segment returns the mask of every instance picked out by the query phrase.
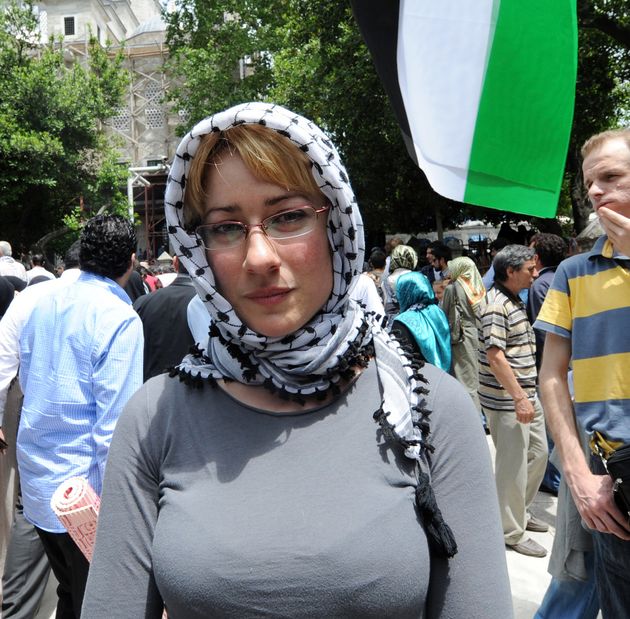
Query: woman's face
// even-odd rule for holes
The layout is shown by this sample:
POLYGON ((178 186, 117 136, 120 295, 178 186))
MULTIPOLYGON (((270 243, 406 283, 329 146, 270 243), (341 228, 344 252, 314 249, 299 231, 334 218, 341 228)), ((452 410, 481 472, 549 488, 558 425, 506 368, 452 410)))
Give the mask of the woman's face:
MULTIPOLYGON (((242 244, 233 248, 207 251, 208 262, 214 273, 218 290, 230 303, 241 320, 252 330, 269 337, 284 337, 305 325, 329 298, 332 288, 332 262, 326 230, 327 212, 319 214, 314 230, 302 236, 277 242, 267 237, 260 227, 252 229, 242 244)), ((277 185, 259 180, 250 172, 240 157, 225 152, 215 166, 211 166, 207 181, 204 224, 213 224, 228 221, 237 221, 249 224, 259 224, 265 218, 288 209, 308 205, 318 210, 326 203, 323 195, 314 196, 287 190, 277 185)))

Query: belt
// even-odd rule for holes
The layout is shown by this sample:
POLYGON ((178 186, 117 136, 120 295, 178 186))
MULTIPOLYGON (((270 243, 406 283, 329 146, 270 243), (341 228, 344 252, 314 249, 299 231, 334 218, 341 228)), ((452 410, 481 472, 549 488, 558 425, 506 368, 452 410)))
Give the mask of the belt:
POLYGON ((599 432, 595 431, 591 436, 589 443, 590 448, 593 454, 600 457, 604 463, 617 449, 623 445, 623 442, 619 441, 611 441, 607 439, 599 432))

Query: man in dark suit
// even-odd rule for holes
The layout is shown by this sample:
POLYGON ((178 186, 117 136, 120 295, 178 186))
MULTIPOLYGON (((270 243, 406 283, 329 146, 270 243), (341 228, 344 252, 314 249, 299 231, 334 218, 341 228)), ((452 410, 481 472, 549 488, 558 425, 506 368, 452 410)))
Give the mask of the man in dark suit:
POLYGON ((190 277, 183 266, 175 257, 174 266, 179 275, 170 285, 140 297, 132 304, 142 321, 144 333, 144 368, 143 379, 145 383, 150 378, 165 372, 168 368, 178 364, 195 342, 188 326, 187 313, 188 304, 196 293, 190 277))

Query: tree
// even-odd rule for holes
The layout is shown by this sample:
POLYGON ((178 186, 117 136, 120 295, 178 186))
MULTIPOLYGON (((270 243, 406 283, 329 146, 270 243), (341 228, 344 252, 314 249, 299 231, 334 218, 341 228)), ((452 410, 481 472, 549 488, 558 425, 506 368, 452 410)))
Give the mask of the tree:
POLYGON ((427 230, 434 226, 435 210, 439 207, 448 221, 462 221, 469 210, 432 192, 423 174, 408 157, 388 101, 354 20, 349 4, 317 0, 307 2, 303 0, 227 0, 211 3, 183 0, 175 13, 166 15, 169 24, 167 38, 171 55, 169 69, 179 86, 170 93, 179 106, 189 110, 191 120, 182 130, 208 114, 247 100, 268 100, 281 104, 314 120, 333 136, 348 170, 369 231, 427 230), (242 66, 246 58, 246 69, 240 73, 234 69, 242 66))
MULTIPOLYGON (((533 218, 457 203, 437 195, 408 155, 389 104, 347 2, 324 0, 220 0, 209 3, 198 0, 181 0, 175 13, 167 14, 169 26, 167 38, 173 56, 169 68, 179 85, 171 94, 181 107, 190 111, 191 124, 213 112, 247 100, 267 100, 282 104, 312 119, 333 136, 348 170, 369 232, 419 231, 436 229, 442 219, 444 226, 455 225, 472 216, 493 223, 533 218)), ((574 127, 567 167, 566 193, 561 200, 567 213, 573 206, 579 230, 584 222, 577 197, 580 184, 577 148, 586 136, 614 124, 624 106, 621 69, 627 62, 620 53, 619 36, 611 41, 609 31, 621 32, 629 26, 624 0, 584 0, 581 19, 597 25, 583 26, 580 37, 580 72, 574 127), (606 34, 589 30, 598 27, 607 30, 606 34)), ((535 220, 536 227, 560 232, 559 224, 556 220, 535 220)))
POLYGON ((102 121, 110 117, 121 99, 126 85, 126 76, 121 67, 122 55, 111 58, 108 50, 102 48, 95 39, 89 41, 86 65, 76 63, 69 67, 64 63, 63 50, 59 41, 52 40, 42 46, 38 40, 38 26, 31 1, 19 2, 11 0, 0 15, 0 219, 3 223, 3 238, 9 239, 19 252, 27 250, 40 238, 55 229, 64 228, 64 216, 72 224, 72 214, 81 203, 85 218, 106 205, 115 210, 126 202, 123 192, 125 171, 116 167, 116 153, 99 128, 102 121))
POLYGON ((630 49, 630 13, 626 0, 579 0, 577 7, 580 23, 583 28, 595 29, 606 35, 621 48, 630 49))
POLYGON ((404 230, 415 232, 437 228, 436 215, 441 216, 447 224, 462 223, 474 210, 437 195, 430 187, 425 176, 409 157, 389 102, 374 68, 370 54, 362 39, 348 3, 333 3, 322 0, 303 2, 295 0, 285 18, 284 28, 277 34, 283 37, 283 45, 274 58, 274 84, 269 91, 273 99, 280 101, 314 119, 332 134, 347 166, 368 231, 394 232, 404 230))
POLYGON ((198 120, 212 112, 226 108, 238 102, 263 99, 267 93, 272 80, 272 56, 277 51, 275 33, 281 22, 284 0, 222 0, 218 2, 206 2, 202 0, 179 0, 176 12, 164 14, 168 26, 167 37, 170 57, 166 68, 174 78, 169 95, 191 119, 198 120))
POLYGON ((583 187, 581 168, 580 147, 588 137, 595 133, 617 126, 630 108, 630 93, 627 86, 630 81, 630 15, 625 0, 579 0, 578 5, 579 41, 578 64, 578 74, 573 128, 567 157, 566 176, 575 228, 579 232, 587 225, 591 207, 583 187))

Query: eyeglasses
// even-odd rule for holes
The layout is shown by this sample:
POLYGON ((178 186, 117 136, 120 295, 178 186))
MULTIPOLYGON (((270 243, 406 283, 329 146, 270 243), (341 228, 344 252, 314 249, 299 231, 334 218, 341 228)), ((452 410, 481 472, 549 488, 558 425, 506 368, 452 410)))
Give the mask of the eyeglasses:
POLYGON ((276 241, 280 241, 306 235, 314 229, 319 214, 329 210, 329 205, 316 209, 306 205, 300 207, 280 212, 264 219, 258 224, 248 224, 238 221, 225 221, 213 224, 205 224, 197 227, 195 231, 204 248, 211 251, 234 248, 243 244, 251 230, 259 227, 267 237, 276 241))

